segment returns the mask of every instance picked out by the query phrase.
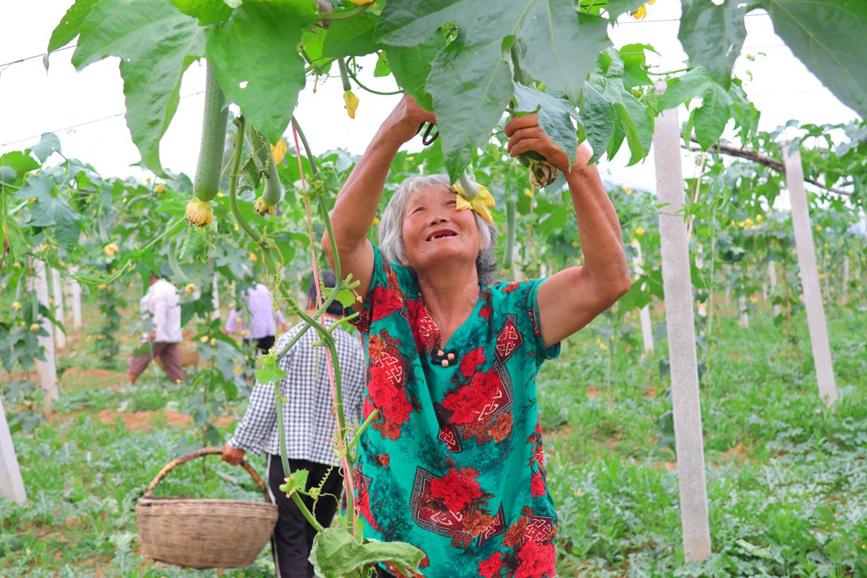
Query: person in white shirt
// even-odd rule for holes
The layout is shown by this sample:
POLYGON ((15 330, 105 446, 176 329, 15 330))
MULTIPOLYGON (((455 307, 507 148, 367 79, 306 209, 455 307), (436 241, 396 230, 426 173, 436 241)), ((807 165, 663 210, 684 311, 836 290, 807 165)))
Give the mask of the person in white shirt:
POLYGON ((284 332, 286 328, 286 322, 278 310, 275 315, 272 296, 268 288, 263 283, 256 283, 244 292, 243 297, 247 315, 242 318, 240 313, 234 307, 230 310, 225 332, 230 334, 241 333, 245 346, 254 341, 258 350, 266 354, 273 347, 275 340, 276 326, 279 325, 284 332))
POLYGON ((145 352, 131 357, 128 369, 128 376, 131 384, 134 384, 139 376, 153 359, 160 358, 164 369, 170 378, 177 383, 183 381, 187 378, 181 367, 179 343, 182 339, 180 318, 181 314, 178 291, 172 284, 152 273, 148 291, 140 301, 142 317, 151 320, 154 328, 148 333, 143 334, 143 341, 150 345, 145 352))

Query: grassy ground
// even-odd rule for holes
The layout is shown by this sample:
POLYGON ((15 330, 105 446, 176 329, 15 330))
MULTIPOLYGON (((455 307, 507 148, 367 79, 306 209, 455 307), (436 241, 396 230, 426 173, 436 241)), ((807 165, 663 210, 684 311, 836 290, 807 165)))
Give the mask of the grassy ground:
MULTIPOLYGON (((747 331, 730 319, 718 319, 711 334, 702 335, 702 398, 713 555, 704 565, 684 565, 680 551, 681 537, 664 342, 649 357, 640 356, 636 330, 602 319, 566 343, 560 361, 547 364, 540 379, 540 404, 546 439, 550 485, 560 514, 559 565, 561 576, 867 576, 867 339, 867 313, 852 310, 829 310, 833 354, 842 400, 831 413, 818 400, 805 323, 798 317, 785 327, 774 326, 769 317, 757 316, 747 331)), ((20 427, 13 437, 31 502, 25 508, 0 499, 0 576, 182 576, 199 574, 149 563, 138 556, 134 506, 149 481, 166 461, 201 444, 191 413, 196 393, 188 386, 171 386, 151 372, 134 387, 125 386, 124 374, 96 370, 88 343, 92 336, 78 335, 64 358, 69 369, 61 379, 61 398, 50 421, 26 423, 24 406, 6 409, 20 427)), ((213 460, 180 468, 160 487, 163 495, 257 498, 244 473, 213 460)), ((265 552, 254 567, 225 574, 229 576, 266 576, 274 574, 265 552)), ((231 429, 231 415, 217 424, 222 433, 231 429)), ((237 416, 242 404, 226 412, 237 416)))

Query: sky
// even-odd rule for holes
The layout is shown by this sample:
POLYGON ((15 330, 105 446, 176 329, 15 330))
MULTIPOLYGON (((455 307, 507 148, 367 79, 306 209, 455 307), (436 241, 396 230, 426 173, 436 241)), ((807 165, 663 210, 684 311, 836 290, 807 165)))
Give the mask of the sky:
MULTIPOLYGON (((125 124, 122 86, 117 59, 104 60, 77 72, 70 63, 73 50, 63 50, 51 55, 47 72, 41 59, 52 30, 73 1, 69 0, 40 0, 36 2, 0 2, 0 154, 34 145, 43 132, 55 132, 60 138, 64 155, 90 163, 104 176, 150 176, 147 172, 132 166, 140 159, 125 124)), ((833 96, 792 54, 775 33, 768 15, 754 11, 746 17, 747 35, 743 51, 735 66, 735 74, 744 80, 747 94, 761 112, 760 129, 771 130, 791 119, 817 124, 847 122, 858 116, 833 96)), ((296 115, 305 130, 315 153, 342 147, 359 155, 399 97, 373 95, 356 89, 361 101, 355 120, 349 119, 343 108, 340 78, 329 78, 314 88, 310 82, 300 96, 296 115)), ((660 54, 648 57, 657 73, 683 68, 686 57, 677 38, 681 2, 674 0, 659 0, 648 8, 648 17, 640 22, 625 15, 609 34, 617 46, 636 42, 652 44, 660 54)), ((179 108, 160 146, 163 165, 171 171, 194 174, 198 150, 203 100, 204 66, 194 62, 183 79, 179 108)), ((626 167, 627 155, 621 153, 614 160, 599 163, 604 177, 611 182, 652 190, 655 184, 652 155, 635 167, 626 167)), ((362 82, 376 89, 388 91, 396 88, 390 79, 372 78, 373 60, 361 74, 362 82)), ((684 158, 684 178, 694 177, 695 164, 684 158)), ((406 146, 416 150, 422 145, 414 140, 406 146)))

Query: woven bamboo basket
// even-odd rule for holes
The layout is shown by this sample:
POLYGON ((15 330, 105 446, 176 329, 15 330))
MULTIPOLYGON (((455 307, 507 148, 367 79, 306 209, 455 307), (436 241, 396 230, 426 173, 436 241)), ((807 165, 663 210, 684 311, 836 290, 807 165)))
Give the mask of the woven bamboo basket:
POLYGON ((258 502, 245 500, 197 499, 178 497, 154 497, 152 493, 160 482, 177 466, 200 457, 222 454, 221 448, 204 448, 174 460, 165 466, 149 485, 135 507, 142 555, 155 560, 179 566, 203 569, 247 567, 253 563, 270 538, 278 516, 278 509, 272 502, 267 488, 252 466, 246 460, 240 463, 263 493, 265 502, 258 502))

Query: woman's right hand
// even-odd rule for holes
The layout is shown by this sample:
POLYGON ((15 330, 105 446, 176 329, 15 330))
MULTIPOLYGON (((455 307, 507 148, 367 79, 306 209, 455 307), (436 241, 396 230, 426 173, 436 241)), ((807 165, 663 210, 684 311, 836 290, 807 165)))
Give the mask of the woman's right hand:
POLYGON ((420 126, 425 122, 436 123, 436 118, 434 113, 423 108, 409 95, 405 93, 398 103, 384 122, 392 136, 398 138, 403 142, 407 142, 413 138, 418 132, 420 126))

